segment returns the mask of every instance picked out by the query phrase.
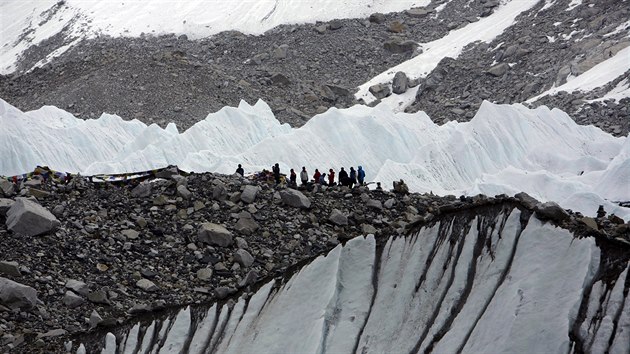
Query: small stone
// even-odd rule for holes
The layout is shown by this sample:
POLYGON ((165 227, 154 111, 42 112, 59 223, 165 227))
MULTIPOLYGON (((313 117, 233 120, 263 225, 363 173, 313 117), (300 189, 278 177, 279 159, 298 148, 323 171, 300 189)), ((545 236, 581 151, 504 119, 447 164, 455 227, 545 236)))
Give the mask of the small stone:
POLYGON ((244 278, 239 282, 238 286, 241 288, 247 286, 256 282, 258 278, 258 272, 255 270, 250 270, 244 278))
POLYGON ((254 258, 248 251, 243 249, 238 249, 234 256, 234 260, 244 267, 247 268, 251 266, 254 262, 254 258))
POLYGON ((396 201, 394 198, 391 198, 386 201, 385 202, 383 205, 385 208, 390 209, 395 205, 396 201))
POLYGON ((187 200, 191 198, 192 197, 192 193, 188 190, 186 186, 182 185, 179 185, 177 188, 177 194, 182 197, 182 198, 187 200))
POLYGON ((382 204, 380 200, 370 199, 366 204, 367 207, 370 208, 378 210, 382 210, 383 208, 382 204))
POLYGON ((75 293, 80 294, 84 296, 87 296, 89 292, 89 289, 87 284, 83 282, 76 280, 72 279, 68 279, 65 284, 65 288, 69 289, 75 292, 75 293))
POLYGON ((63 336, 67 334, 67 331, 63 329, 53 329, 55 330, 51 330, 45 333, 41 333, 37 335, 37 337, 38 339, 43 338, 49 338, 54 337, 63 336))
POLYGON ((13 200, 4 198, 0 198, 0 216, 6 216, 6 215, 8 211, 15 202, 13 200))
POLYGON ((89 321, 90 329, 96 328, 99 324, 103 322, 103 318, 100 315, 96 310, 93 310, 91 314, 90 315, 89 321))
POLYGON ((64 305, 70 308, 75 308, 83 304, 85 301, 82 297, 69 290, 67 290, 62 301, 64 305))
POLYGON ((197 278, 203 281, 206 281, 211 279, 213 274, 213 270, 210 268, 202 268, 197 271, 197 278))
POLYGON ((132 229, 127 229, 122 231, 121 230, 121 234, 125 236, 128 239, 134 240, 139 238, 139 232, 132 229))
POLYGON ((365 234, 375 234, 377 233, 377 229, 372 225, 368 224, 363 224, 362 227, 362 232, 365 234))
POLYGON ((136 282, 136 286, 141 289, 147 292, 153 292, 159 290, 159 287, 154 283, 150 280, 143 278, 136 282))
POLYGON ((250 185, 246 185, 244 189, 240 196, 240 199, 244 202, 249 204, 255 201, 257 194, 259 190, 259 187, 250 185))
POLYGON ((107 297, 107 293, 106 292, 102 290, 97 290, 99 291, 90 292, 88 295, 88 300, 93 303, 105 304, 109 304, 109 301, 107 297))
POLYGON ((334 224, 340 226, 347 225, 348 223, 348 218, 341 211, 337 209, 333 209, 329 217, 329 220, 334 224))

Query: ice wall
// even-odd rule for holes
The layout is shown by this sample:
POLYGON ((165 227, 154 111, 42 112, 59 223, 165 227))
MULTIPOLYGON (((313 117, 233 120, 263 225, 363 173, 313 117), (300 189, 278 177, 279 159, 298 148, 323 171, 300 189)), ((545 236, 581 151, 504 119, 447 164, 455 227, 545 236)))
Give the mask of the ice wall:
POLYGON ((283 283, 275 280, 263 285, 250 300, 238 299, 234 306, 213 306, 207 310, 186 308, 168 318, 135 324, 131 329, 108 335, 99 341, 104 346, 103 353, 132 353, 145 352, 176 353, 180 351, 234 353, 252 352, 367 353, 400 352, 459 352, 468 353, 491 352, 512 353, 535 352, 556 352, 627 353, 630 348, 630 304, 627 260, 614 270, 607 268, 600 249, 592 238, 577 239, 568 231, 540 221, 508 206, 502 206, 473 215, 463 213, 443 218, 435 225, 423 227, 412 236, 391 238, 378 247, 374 236, 356 238, 318 258, 283 283))

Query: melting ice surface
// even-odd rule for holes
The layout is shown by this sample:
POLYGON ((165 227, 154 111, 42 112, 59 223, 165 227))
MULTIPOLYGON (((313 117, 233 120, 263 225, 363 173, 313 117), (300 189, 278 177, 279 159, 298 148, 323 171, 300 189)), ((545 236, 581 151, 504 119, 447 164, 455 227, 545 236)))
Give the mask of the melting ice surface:
POLYGON ((522 214, 519 209, 504 206, 474 215, 454 215, 431 226, 425 226, 412 236, 391 238, 379 249, 373 236, 358 237, 322 256, 300 270, 284 283, 274 280, 264 285, 248 301, 240 297, 233 307, 216 305, 201 311, 188 308, 168 317, 141 323, 97 340, 105 353, 183 352, 196 353, 214 352, 223 353, 408 353, 413 352, 462 353, 627 353, 630 349, 630 298, 627 294, 629 283, 627 258, 615 271, 605 270, 604 251, 596 246, 593 238, 575 239, 570 232, 522 214))
POLYGON ((442 195, 513 194, 524 191, 542 201, 554 201, 569 209, 593 216, 600 203, 609 212, 630 220, 630 211, 610 201, 630 201, 630 141, 628 137, 616 138, 592 126, 579 126, 563 111, 541 107, 533 110, 520 105, 500 105, 484 102, 474 118, 468 123, 451 122, 441 126, 434 124, 425 113, 395 113, 385 106, 370 107, 356 106, 346 109, 333 109, 314 117, 302 127, 294 129, 277 121, 268 105, 260 100, 253 106, 242 101, 238 108, 225 107, 181 134, 172 123, 164 129, 154 124, 149 126, 136 120, 124 121, 121 117, 105 114, 94 120, 81 120, 58 108, 47 106, 35 111, 23 113, 0 99, 0 175, 15 175, 30 171, 37 165, 46 165, 54 170, 85 174, 134 172, 175 165, 186 171, 233 173, 238 163, 242 164, 247 172, 255 172, 279 162, 283 173, 305 166, 309 172, 362 165, 367 173, 367 181, 381 181, 386 189, 395 180, 403 179, 415 192, 431 192, 442 195))

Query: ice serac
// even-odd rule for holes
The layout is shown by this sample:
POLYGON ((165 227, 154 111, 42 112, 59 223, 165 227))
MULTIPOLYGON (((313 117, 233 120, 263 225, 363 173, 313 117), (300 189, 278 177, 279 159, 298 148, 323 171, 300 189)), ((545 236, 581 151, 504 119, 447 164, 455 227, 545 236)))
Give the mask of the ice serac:
POLYGON ((363 165, 367 175, 366 181, 380 181, 385 188, 402 177, 412 191, 437 193, 441 195, 514 194, 523 191, 541 201, 556 201, 563 207, 592 216, 601 204, 609 212, 630 221, 630 211, 612 202, 630 200, 628 185, 630 158, 629 137, 616 138, 592 126, 579 126, 564 112, 543 107, 529 109, 521 105, 500 105, 484 102, 473 119, 466 123, 451 122, 438 127, 422 112, 412 114, 396 113, 384 106, 371 107, 357 106, 341 110, 334 108, 313 118, 302 127, 294 129, 277 121, 268 105, 261 101, 252 106, 243 102, 236 108, 224 108, 180 134, 174 126, 163 129, 156 125, 147 126, 139 121, 125 121, 116 116, 104 115, 95 120, 81 120, 55 107, 47 107, 25 114, 0 99, 0 175, 16 175, 31 171, 37 165, 47 165, 54 170, 86 174, 138 172, 173 165, 187 171, 207 171, 231 174, 239 163, 249 173, 266 169, 278 162, 283 173, 304 165, 309 172, 319 168, 363 165))
MULTIPOLYGON (((377 242, 372 236, 356 238, 315 259, 285 281, 273 280, 265 284, 248 300, 240 297, 232 308, 227 305, 193 309, 187 308, 164 318, 138 323, 129 330, 122 329, 115 333, 116 342, 107 341, 104 352, 113 352, 116 347, 126 353, 134 353, 141 343, 142 352, 211 352, 232 353, 251 352, 265 348, 268 352, 365 353, 400 352, 438 353, 449 352, 475 353, 484 352, 554 352, 627 353, 630 348, 627 329, 630 324, 629 271, 628 256, 613 256, 608 246, 591 238, 578 239, 569 231, 541 221, 512 205, 495 205, 473 212, 460 212, 444 215, 433 224, 420 225, 407 237, 395 237, 377 242)), ((103 343, 101 338, 92 343, 103 343)))

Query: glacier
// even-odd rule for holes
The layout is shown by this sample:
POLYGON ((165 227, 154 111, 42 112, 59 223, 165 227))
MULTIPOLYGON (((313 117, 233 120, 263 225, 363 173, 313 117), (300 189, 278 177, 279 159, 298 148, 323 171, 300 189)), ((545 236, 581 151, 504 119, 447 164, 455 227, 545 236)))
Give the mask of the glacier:
POLYGON ((229 302, 184 308, 156 318, 136 321, 111 332, 84 337, 78 351, 110 353, 177 352, 266 353, 285 352, 340 353, 427 352, 576 353, 627 353, 630 348, 630 278, 628 256, 611 260, 608 241, 589 237, 578 239, 569 231, 541 221, 513 205, 504 204, 484 207, 474 212, 459 211, 442 217, 434 223, 418 226, 407 236, 377 239, 372 235, 355 238, 318 257, 286 279, 273 279, 262 285, 251 298, 241 297, 229 302))
POLYGON ((561 110, 544 108, 529 109, 519 104, 503 105, 484 102, 474 118, 466 123, 450 122, 441 126, 434 124, 425 113, 396 113, 385 106, 356 106, 346 109, 333 108, 313 118, 302 127, 294 129, 277 121, 268 105, 261 100, 252 106, 242 101, 238 107, 224 107, 180 134, 173 123, 164 128, 107 114, 97 119, 82 120, 59 108, 48 106, 26 113, 0 100, 0 175, 10 176, 32 171, 36 165, 47 165, 53 170, 87 175, 138 172, 175 165, 184 171, 232 173, 239 162, 249 174, 267 168, 278 162, 283 172, 305 166, 310 171, 362 165, 367 172, 366 181, 381 181, 385 187, 402 178, 412 191, 442 195, 513 194, 523 191, 542 201, 555 201, 564 207, 592 216, 599 205, 627 221, 630 217, 630 211, 614 202, 630 200, 630 142, 628 137, 616 138, 593 126, 580 126, 561 110))

